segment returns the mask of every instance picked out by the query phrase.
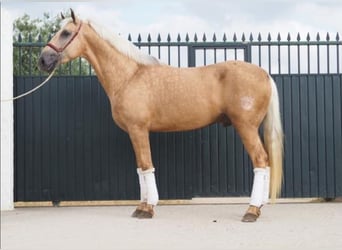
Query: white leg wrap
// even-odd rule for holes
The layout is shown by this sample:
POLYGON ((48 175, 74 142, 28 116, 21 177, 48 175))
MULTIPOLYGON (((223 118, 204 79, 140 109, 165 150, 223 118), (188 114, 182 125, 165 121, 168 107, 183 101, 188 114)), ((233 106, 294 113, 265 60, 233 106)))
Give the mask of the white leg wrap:
POLYGON ((253 186, 252 190, 251 197, 250 205, 254 206, 259 207, 263 204, 265 180, 266 170, 265 168, 254 168, 254 175, 253 186))
POLYGON ((158 192, 156 184, 155 176, 154 171, 156 169, 152 168, 145 171, 140 172, 143 176, 144 177, 147 191, 147 203, 150 205, 156 206, 158 202, 159 198, 158 192))
POLYGON ((270 184, 270 167, 267 166, 265 169, 266 169, 265 178, 264 188, 263 199, 262 203, 263 205, 267 204, 269 200, 270 184))
POLYGON ((147 202, 147 188, 144 176, 142 173, 142 172, 141 168, 138 168, 137 171, 139 179, 140 189, 140 201, 143 202, 147 202))

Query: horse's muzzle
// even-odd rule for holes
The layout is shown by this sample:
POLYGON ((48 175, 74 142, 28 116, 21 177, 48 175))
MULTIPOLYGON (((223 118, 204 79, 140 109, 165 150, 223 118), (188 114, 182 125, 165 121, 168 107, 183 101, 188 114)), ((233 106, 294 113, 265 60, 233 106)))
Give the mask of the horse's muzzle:
POLYGON ((40 70, 45 71, 51 73, 59 63, 59 54, 53 51, 47 50, 42 52, 39 59, 38 60, 38 66, 40 70))

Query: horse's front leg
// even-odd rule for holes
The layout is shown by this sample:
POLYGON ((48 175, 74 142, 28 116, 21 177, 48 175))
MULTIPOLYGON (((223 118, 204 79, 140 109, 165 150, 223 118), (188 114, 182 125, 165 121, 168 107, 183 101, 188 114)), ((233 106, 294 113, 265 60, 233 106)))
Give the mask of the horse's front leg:
POLYGON ((136 209, 132 215, 133 217, 142 218, 152 218, 154 215, 154 208, 157 204, 159 199, 158 194, 155 177, 151 154, 149 138, 149 134, 148 130, 139 127, 129 128, 128 132, 133 145, 136 157, 137 165, 138 166, 137 171, 139 179, 140 189, 141 203, 136 209))

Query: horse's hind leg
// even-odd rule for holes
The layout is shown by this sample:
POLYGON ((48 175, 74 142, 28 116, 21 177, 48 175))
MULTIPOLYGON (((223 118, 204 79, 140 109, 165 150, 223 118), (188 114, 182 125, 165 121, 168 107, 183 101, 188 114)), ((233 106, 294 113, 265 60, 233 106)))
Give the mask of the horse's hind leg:
POLYGON ((132 215, 133 217, 142 218, 151 218, 154 216, 154 212, 153 208, 157 205, 159 199, 158 194, 154 172, 154 168, 152 162, 149 139, 149 131, 145 130, 138 127, 128 129, 129 135, 132 142, 136 157, 138 167, 137 171, 139 179, 141 199, 141 203, 136 209, 132 215))
POLYGON ((250 205, 246 213, 242 219, 243 222, 255 222, 260 215, 260 210, 261 206, 267 203, 269 194, 269 165, 268 156, 261 141, 260 137, 258 133, 258 128, 255 126, 246 125, 245 123, 235 127, 237 130, 250 157, 252 161, 253 165, 254 175, 253 186, 251 196, 250 205))

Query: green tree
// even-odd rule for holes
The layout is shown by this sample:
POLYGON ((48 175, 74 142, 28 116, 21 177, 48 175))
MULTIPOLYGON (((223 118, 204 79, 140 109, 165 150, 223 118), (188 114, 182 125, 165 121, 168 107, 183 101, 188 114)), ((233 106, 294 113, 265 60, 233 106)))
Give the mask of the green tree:
MULTIPOLYGON (((40 53, 42 49, 51 38, 61 27, 61 18, 57 16, 53 17, 48 13, 44 13, 42 18, 38 18, 32 19, 29 15, 25 14, 23 16, 16 19, 13 24, 14 58, 14 75, 40 75, 43 73, 39 71, 37 64, 40 53)), ((59 75, 88 75, 91 70, 88 63, 81 59, 79 59, 65 65, 60 66, 56 73, 59 75)))
POLYGON ((16 19, 13 24, 13 40, 18 43, 20 34, 22 40, 29 42, 30 38, 35 40, 39 39, 39 34, 42 41, 47 41, 49 38, 49 36, 57 32, 61 27, 60 25, 62 20, 58 17, 51 17, 49 13, 44 13, 43 18, 39 18, 31 19, 28 14, 24 14, 23 16, 16 19))

